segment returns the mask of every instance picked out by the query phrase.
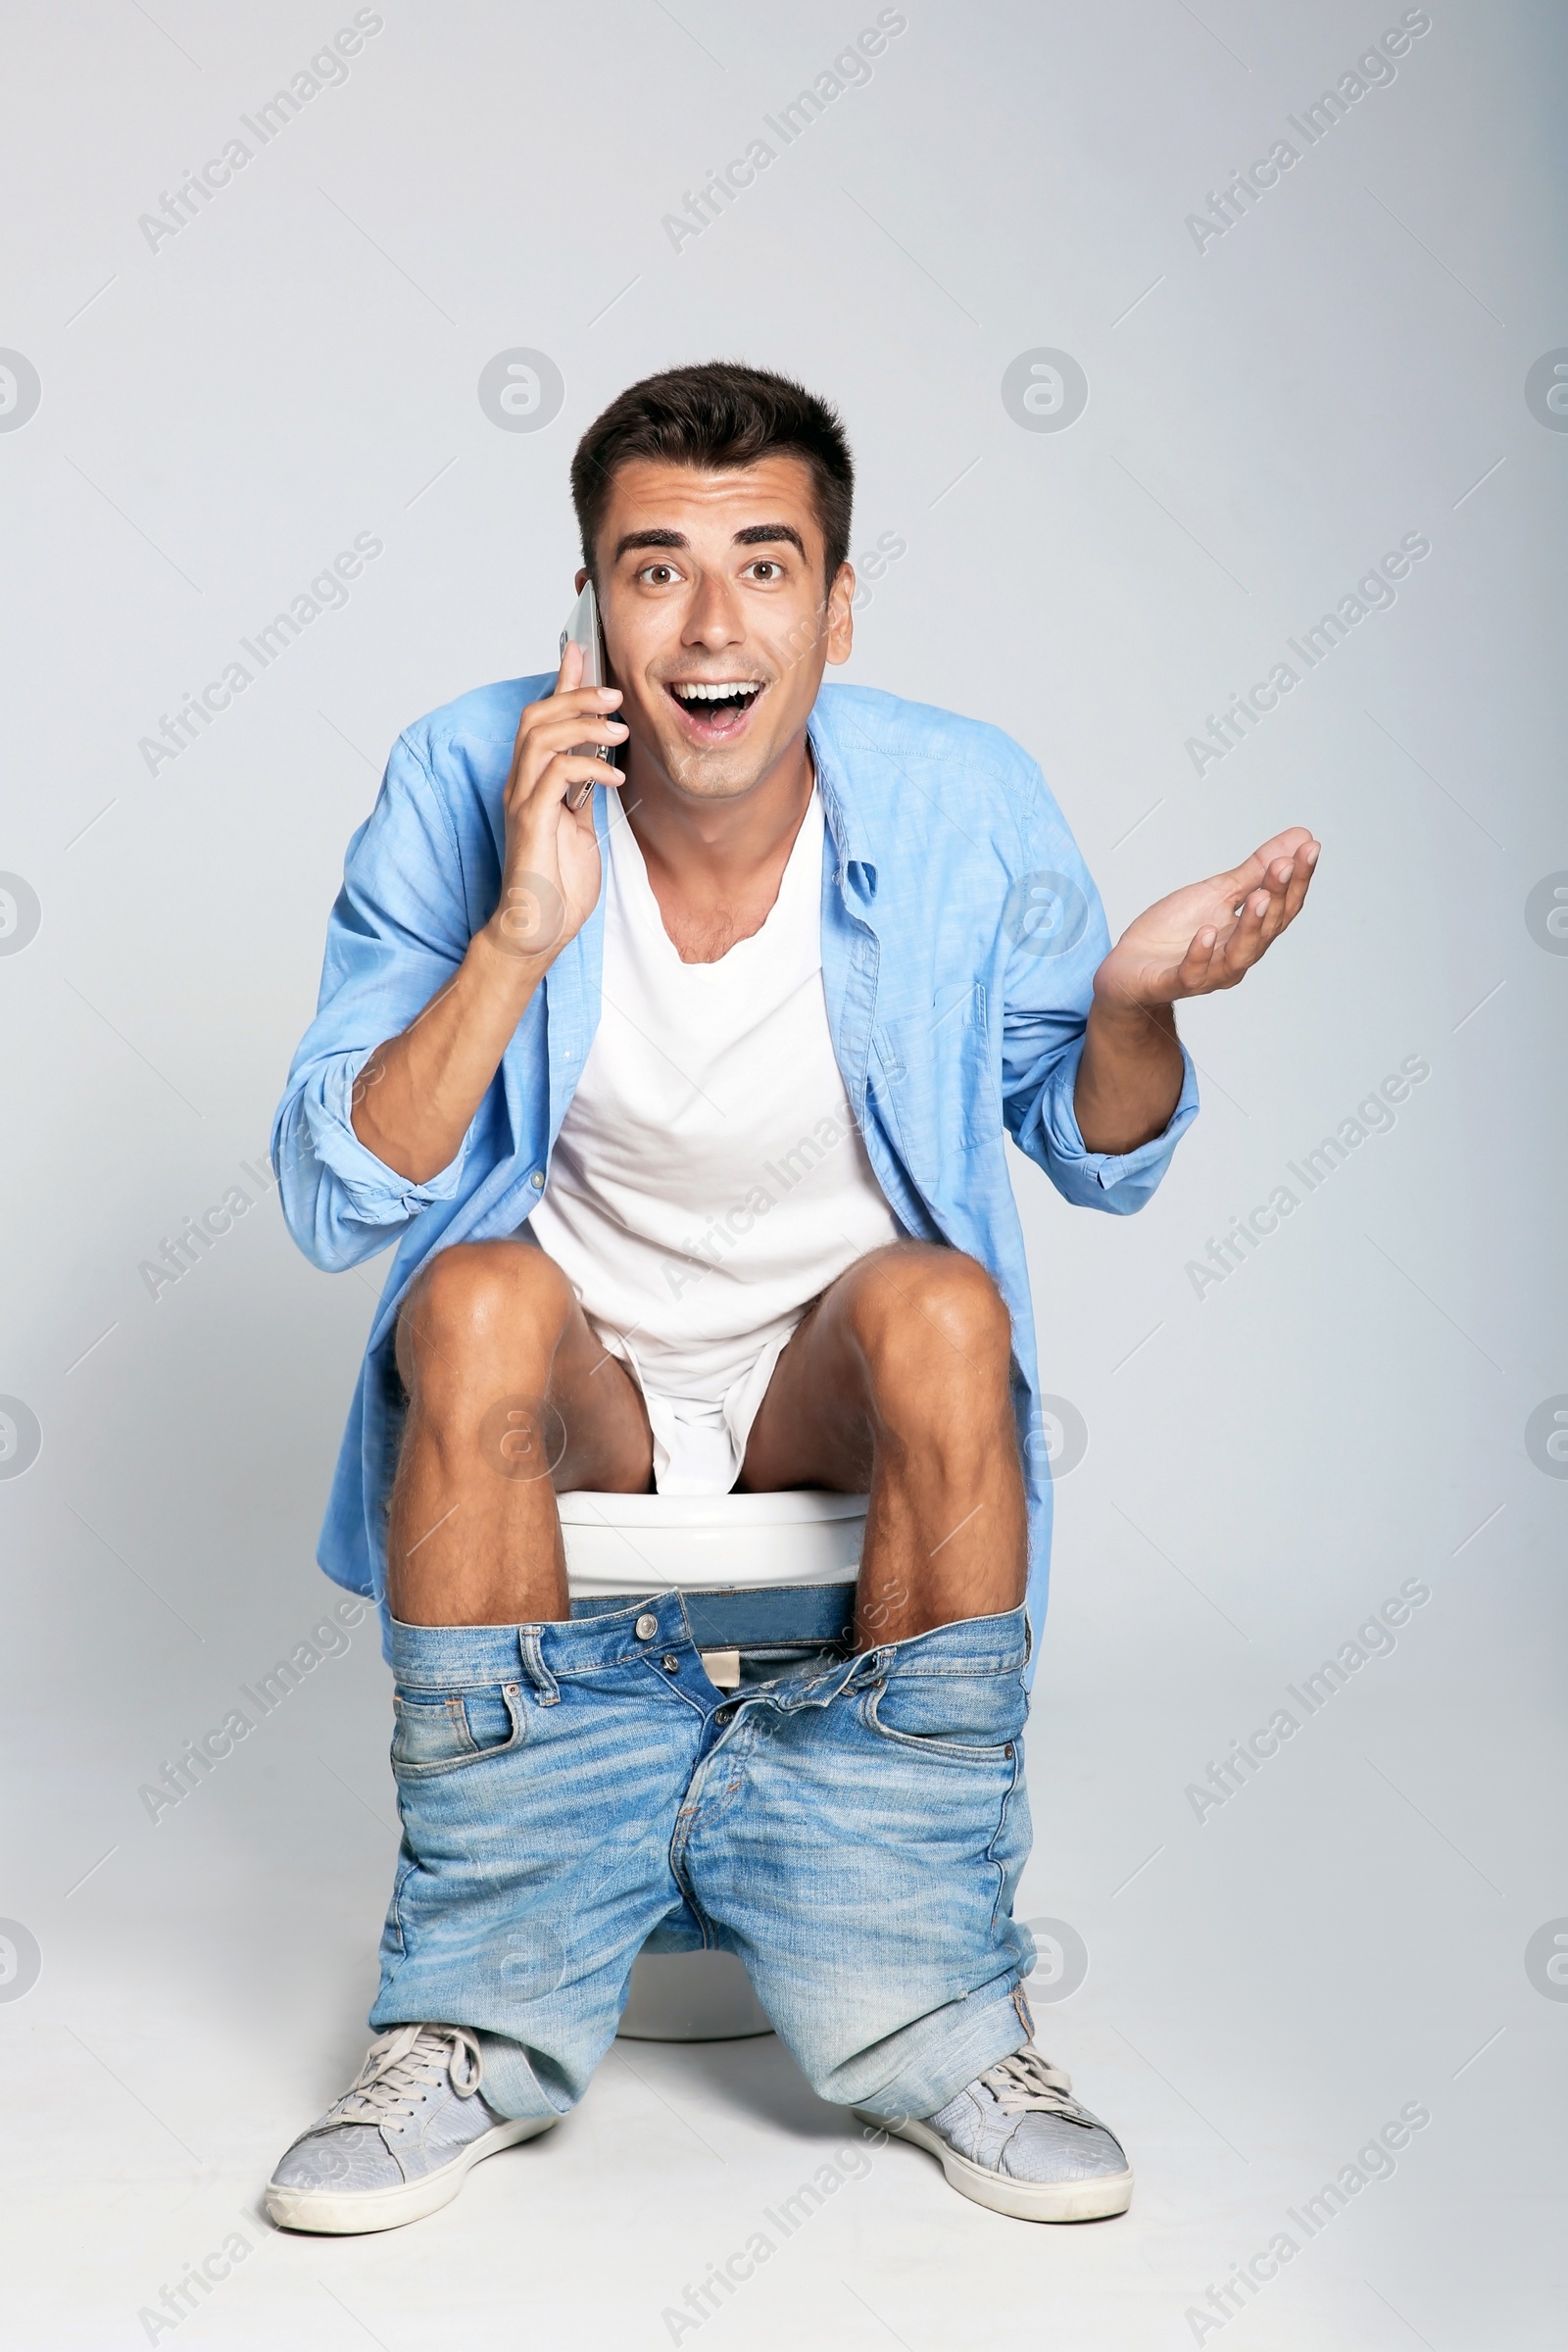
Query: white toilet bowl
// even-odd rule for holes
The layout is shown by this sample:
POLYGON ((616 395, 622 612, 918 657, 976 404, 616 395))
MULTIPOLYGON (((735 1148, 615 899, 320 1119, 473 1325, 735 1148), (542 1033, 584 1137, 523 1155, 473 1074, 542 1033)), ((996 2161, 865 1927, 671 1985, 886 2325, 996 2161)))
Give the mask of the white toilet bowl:
POLYGON ((656 1591, 851 1582, 858 1572, 865 1521, 866 1496, 805 1490, 700 1496, 568 1493, 558 1498, 572 1597, 656 1591))
POLYGON ((616 2037, 664 2041, 708 2041, 762 2035, 773 2032, 741 1962, 732 1953, 699 1950, 659 1954, 645 1950, 634 1960, 627 1999, 616 2037))
MULTIPOLYGON (((709 1496, 577 1493, 559 1497, 569 1589, 574 1599, 677 1590, 711 1592, 743 1587, 842 1584, 856 1579, 865 1525, 866 1497, 810 1491, 709 1496)), ((619 2033, 623 2037, 662 2040, 715 2040, 764 2034, 772 2030, 738 1958, 715 1951, 643 1953, 635 1960, 619 2033)))

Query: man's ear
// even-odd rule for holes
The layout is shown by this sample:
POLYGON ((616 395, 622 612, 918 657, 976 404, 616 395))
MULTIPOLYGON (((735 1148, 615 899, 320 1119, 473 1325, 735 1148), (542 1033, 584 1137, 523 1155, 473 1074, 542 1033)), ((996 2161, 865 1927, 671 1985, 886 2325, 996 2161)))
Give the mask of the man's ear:
POLYGON ((828 593, 825 660, 829 664, 840 665, 849 660, 852 651, 854 631, 853 603, 857 582, 853 566, 847 562, 841 564, 828 593))
POLYGON ((580 566, 576 572, 574 582, 576 591, 580 594, 589 576, 587 566, 580 566))

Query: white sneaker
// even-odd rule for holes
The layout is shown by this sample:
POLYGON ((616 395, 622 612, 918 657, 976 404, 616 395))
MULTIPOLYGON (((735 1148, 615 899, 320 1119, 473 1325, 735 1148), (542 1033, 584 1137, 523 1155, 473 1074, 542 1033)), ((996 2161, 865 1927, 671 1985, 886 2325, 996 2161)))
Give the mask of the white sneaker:
POLYGON ((1118 2141, 1102 2123, 1071 2096, 1071 2080, 1028 2044, 970 2082, 938 2112, 922 2120, 883 2119, 858 2108, 856 2114, 939 2157, 949 2184, 977 2203, 1013 2218, 1061 2223, 1106 2218, 1126 2211, 1131 2199, 1134 2174, 1118 2141))
POLYGON ((375 2039, 354 2083, 283 2156, 269 2184, 265 2201, 271 2218, 284 2229, 332 2233, 367 2232, 402 2226, 437 2210, 455 2198, 469 2169, 488 2155, 546 2131, 559 2118, 505 2119, 479 2093, 484 2062, 474 2034, 461 2027, 412 2024, 390 2029, 375 2039))

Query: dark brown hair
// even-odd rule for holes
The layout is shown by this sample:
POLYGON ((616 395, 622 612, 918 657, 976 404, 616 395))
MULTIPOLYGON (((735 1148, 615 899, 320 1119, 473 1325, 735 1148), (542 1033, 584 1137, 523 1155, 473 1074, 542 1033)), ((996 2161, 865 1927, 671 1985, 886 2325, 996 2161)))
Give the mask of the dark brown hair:
POLYGON ((593 571, 595 544, 616 467, 635 459, 655 459, 700 468, 741 468, 770 454, 794 454, 805 461, 811 474, 817 517, 825 542, 825 577, 829 584, 848 555, 854 488, 854 462, 836 410, 793 380, 773 372, 728 363, 710 363, 664 371, 627 388, 611 404, 582 436, 571 465, 571 489, 587 565, 593 571))

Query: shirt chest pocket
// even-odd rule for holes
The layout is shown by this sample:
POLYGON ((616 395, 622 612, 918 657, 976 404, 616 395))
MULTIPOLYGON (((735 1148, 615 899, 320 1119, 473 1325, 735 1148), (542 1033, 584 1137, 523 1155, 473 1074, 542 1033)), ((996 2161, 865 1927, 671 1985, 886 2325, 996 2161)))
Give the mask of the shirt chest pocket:
POLYGON ((935 1180, 955 1152, 966 1153, 1000 1139, 1003 1123, 1000 1078, 991 1035, 987 992, 977 983, 923 1011, 887 1021, 872 1032, 872 1073, 875 1089, 891 1112, 907 1166, 922 1183, 935 1180))

